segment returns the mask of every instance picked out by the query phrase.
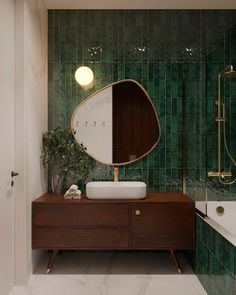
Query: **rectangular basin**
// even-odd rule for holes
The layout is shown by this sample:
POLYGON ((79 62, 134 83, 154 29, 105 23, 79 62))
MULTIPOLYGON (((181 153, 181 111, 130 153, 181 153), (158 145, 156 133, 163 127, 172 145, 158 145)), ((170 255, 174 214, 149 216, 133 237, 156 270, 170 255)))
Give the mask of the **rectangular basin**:
POLYGON ((87 183, 86 188, 86 195, 88 199, 95 199, 93 200, 102 199, 142 199, 146 197, 146 185, 144 182, 130 181, 121 181, 117 182, 107 181, 93 181, 95 182, 91 182, 87 183))

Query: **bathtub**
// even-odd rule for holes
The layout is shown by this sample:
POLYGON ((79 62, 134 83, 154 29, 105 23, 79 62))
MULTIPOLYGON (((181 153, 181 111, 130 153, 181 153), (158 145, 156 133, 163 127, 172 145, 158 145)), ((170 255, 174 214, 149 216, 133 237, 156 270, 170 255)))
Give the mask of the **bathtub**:
POLYGON ((211 226, 220 234, 225 238, 232 244, 236 247, 236 202, 234 201, 210 201, 206 202, 196 202, 196 208, 203 213, 207 215, 208 216, 203 219, 211 226), (216 208, 220 206, 224 208, 224 212, 222 213, 218 213, 216 208))
POLYGON ((209 201, 207 202, 196 202, 196 208, 204 214, 208 213, 206 217, 196 214, 196 248, 193 267, 199 279, 206 290, 208 295, 223 294, 232 295, 236 295, 236 201, 209 201), (217 213, 217 207, 221 206, 224 211, 223 213, 217 213))

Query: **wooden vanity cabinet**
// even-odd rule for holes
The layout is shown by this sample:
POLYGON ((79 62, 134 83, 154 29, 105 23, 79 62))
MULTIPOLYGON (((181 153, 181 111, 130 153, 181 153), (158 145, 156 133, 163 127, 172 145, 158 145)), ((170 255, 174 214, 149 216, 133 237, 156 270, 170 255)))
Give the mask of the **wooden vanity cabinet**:
POLYGON ((158 203, 150 205, 151 204, 132 204, 132 248, 143 248, 176 249, 191 249, 194 245, 194 211, 192 203, 175 203, 158 203), (137 216, 137 209, 139 214, 137 216))
POLYGON ((140 249, 167 249, 173 252, 173 250, 192 249, 195 247, 195 205, 193 200, 187 196, 181 193, 160 193, 150 192, 144 200, 89 200, 84 196, 79 200, 65 200, 63 195, 59 195, 47 193, 32 202, 32 248, 35 249, 140 249))
POLYGON ((129 243, 128 232, 129 218, 128 205, 118 204, 89 203, 81 201, 65 200, 62 195, 53 195, 47 194, 33 202, 32 211, 32 223, 33 227, 32 236, 32 245, 33 249, 65 249, 88 248, 129 248, 129 243))

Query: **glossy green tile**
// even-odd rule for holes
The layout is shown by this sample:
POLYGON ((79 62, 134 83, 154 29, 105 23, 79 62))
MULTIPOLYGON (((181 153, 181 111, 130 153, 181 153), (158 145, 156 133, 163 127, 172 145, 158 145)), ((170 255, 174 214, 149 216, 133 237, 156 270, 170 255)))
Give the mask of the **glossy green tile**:
POLYGON ((125 171, 124 166, 120 166, 119 169, 119 178, 121 181, 125 181, 125 171))
POLYGON ((149 61, 155 61, 164 60, 165 58, 165 45, 166 37, 165 33, 166 19, 166 11, 156 10, 149 10, 148 13, 148 30, 147 34, 148 50, 148 55, 149 61))
MULTIPOLYGON (((48 103, 48 124, 49 126, 53 126, 54 114, 54 110, 53 99, 50 99, 48 103)), ((54 98, 52 97, 54 96, 53 89, 53 81, 48 81, 48 97, 54 98)))
MULTIPOLYGON (((162 137, 159 145, 153 156, 146 160, 140 169, 169 168, 173 177, 173 169, 178 169, 181 175, 181 145, 183 80, 186 80, 186 96, 190 101, 186 105, 186 115, 187 130, 190 134, 188 146, 193 153, 192 159, 189 158, 188 176, 190 180, 204 178, 204 166, 215 167, 213 148, 215 144, 215 134, 216 130, 214 119, 216 115, 215 101, 217 93, 217 86, 216 79, 220 70, 224 68, 225 64, 234 60, 236 39, 235 26, 235 11, 202 11, 128 10, 50 10, 48 16, 48 57, 49 63, 48 70, 49 84, 49 128, 54 128, 59 124, 68 125, 71 112, 75 105, 90 94, 111 82, 126 78, 136 79, 148 90, 160 117, 162 132, 162 137), (95 84, 93 88, 85 91, 78 86, 73 77, 76 67, 85 63, 94 70, 95 78, 95 84)), ((227 97, 227 101, 234 97, 236 90, 236 86, 228 80, 222 83, 222 95, 227 97)), ((228 116, 232 130, 230 148, 235 151, 233 116, 228 116)), ((233 100, 230 106, 226 105, 227 113, 235 114, 233 100)), ((164 186, 160 189, 179 189, 178 185, 172 184, 164 186)), ((151 188, 155 189, 152 181, 151 188)), ((149 172, 145 174, 148 179, 149 172)))
POLYGON ((119 27, 117 22, 119 15, 119 11, 115 11, 112 15, 110 10, 102 10, 101 13, 101 25, 102 29, 101 40, 101 61, 107 62, 118 61, 119 57, 118 55, 119 53, 118 47, 117 45, 119 41, 119 27))
POLYGON ((235 290, 235 283, 236 281, 232 271, 235 265, 235 253, 236 255, 235 247, 226 240, 224 239, 213 229, 203 220, 198 216, 196 218, 196 234, 197 238, 196 261, 196 270, 199 276, 200 280, 209 294, 228 294, 233 295, 235 290), (205 266, 208 265, 207 275, 203 275, 205 266), (204 264, 202 266, 202 260, 206 260, 204 264))
MULTIPOLYGON (((236 279, 236 248, 235 246, 233 250, 232 250, 234 254, 233 253, 234 257, 234 270, 233 274, 235 279, 236 279)), ((235 288, 236 286, 236 281, 235 283, 235 288)))
POLYGON ((230 243, 227 242, 227 245, 228 251, 224 253, 224 258, 223 263, 228 270, 229 270, 231 274, 235 276, 236 274, 236 270, 235 266, 236 262, 236 250, 234 246, 230 243))
POLYGON ((126 171, 126 180, 139 181, 143 180, 142 179, 142 177, 141 168, 135 168, 131 167, 133 168, 127 168, 126 171))
POLYGON ((206 275, 208 272, 208 267, 209 253, 207 249, 204 245, 204 244, 199 241, 197 244, 196 255, 196 259, 198 262, 196 268, 196 273, 199 275, 206 275))
POLYGON ((48 27, 48 62, 52 62, 54 58, 53 57, 54 53, 54 49, 53 46, 54 46, 53 42, 51 42, 49 41, 54 39, 53 38, 54 32, 53 27, 48 27))

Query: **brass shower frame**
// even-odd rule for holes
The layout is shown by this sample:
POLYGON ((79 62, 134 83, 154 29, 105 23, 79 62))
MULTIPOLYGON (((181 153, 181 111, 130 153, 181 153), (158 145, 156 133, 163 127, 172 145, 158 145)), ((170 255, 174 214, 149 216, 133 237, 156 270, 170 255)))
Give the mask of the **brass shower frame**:
POLYGON ((221 102, 221 88, 220 84, 221 80, 221 77, 226 77, 230 75, 233 71, 233 67, 232 65, 228 65, 227 67, 218 74, 218 85, 217 89, 218 91, 216 104, 217 108, 217 118, 216 116, 215 120, 217 123, 217 138, 218 136, 217 141, 218 145, 217 150, 218 168, 217 172, 212 171, 208 172, 208 176, 213 177, 221 177, 223 178, 228 176, 232 176, 232 173, 229 171, 221 171, 221 122, 225 122, 226 118, 225 117, 225 108, 224 103, 221 102))

